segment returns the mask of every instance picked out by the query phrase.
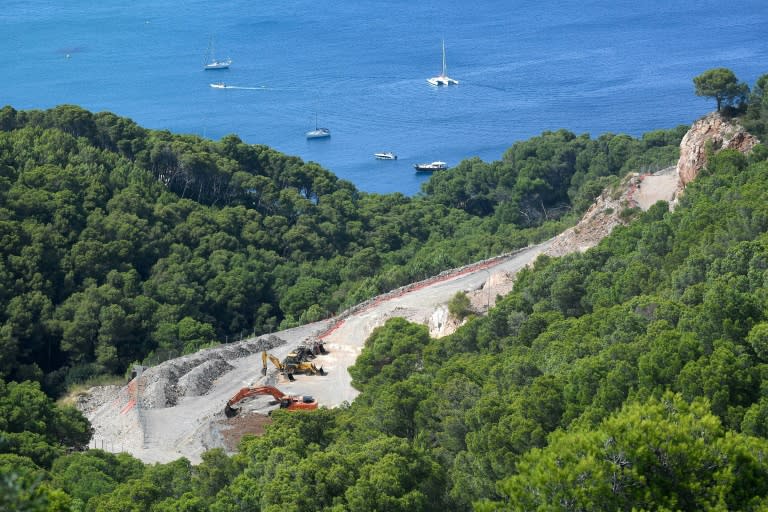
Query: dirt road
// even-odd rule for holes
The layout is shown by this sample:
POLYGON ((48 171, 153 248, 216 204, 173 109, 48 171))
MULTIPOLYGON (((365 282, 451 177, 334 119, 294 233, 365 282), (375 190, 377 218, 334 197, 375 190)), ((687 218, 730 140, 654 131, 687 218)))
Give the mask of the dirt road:
POLYGON ((430 325, 430 332, 438 336, 452 331, 444 306, 457 291, 466 291, 477 309, 486 310, 495 302, 496 294, 507 294, 517 271, 534 261, 542 253, 558 256, 593 247, 617 225, 623 223, 619 212, 634 205, 645 211, 658 200, 672 201, 680 188, 679 169, 672 167, 651 175, 634 173, 625 178, 622 193, 617 196, 609 189, 601 195, 577 225, 546 242, 509 255, 463 268, 376 298, 358 306, 334 319, 203 351, 164 363, 149 369, 126 387, 93 388, 78 404, 96 429, 92 446, 113 451, 126 451, 146 462, 167 462, 183 456, 196 463, 205 450, 216 447, 232 448, 230 429, 237 427, 241 432, 262 430, 270 408, 269 397, 260 397, 244 404, 237 422, 225 418, 223 412, 226 401, 243 386, 272 384, 287 394, 313 395, 323 407, 334 407, 357 396, 357 391, 351 387, 347 368, 353 364, 372 330, 392 317, 402 317, 414 322, 430 325), (328 371, 328 376, 301 376, 289 383, 272 368, 264 378, 261 373, 261 352, 266 350, 281 359, 291 350, 309 337, 322 337, 330 353, 317 358, 314 363, 328 371))
POLYGON ((226 401, 242 387, 271 384, 287 394, 315 396, 321 406, 332 407, 354 400, 358 393, 352 386, 347 368, 355 362, 372 330, 393 317, 402 317, 416 323, 427 324, 434 336, 450 333, 455 327, 448 318, 446 304, 457 291, 467 291, 477 310, 484 311, 494 304, 496 295, 508 293, 517 271, 534 261, 539 254, 560 255, 594 246, 620 222, 618 211, 626 205, 636 204, 644 210, 660 199, 670 200, 676 187, 677 175, 672 169, 654 175, 630 176, 622 197, 615 199, 605 193, 577 226, 546 242, 506 256, 468 266, 372 299, 330 320, 222 346, 172 360, 148 369, 128 386, 94 389, 81 407, 95 428, 93 446, 114 451, 126 451, 147 462, 167 462, 183 456, 197 463, 203 451, 216 447, 233 449, 231 429, 237 427, 241 433, 261 429, 268 420, 266 414, 272 407, 269 396, 256 398, 244 404, 236 422, 223 416, 226 401), (309 337, 321 337, 329 352, 313 361, 329 373, 325 376, 299 376, 290 383, 269 364, 268 374, 263 378, 261 353, 265 349, 280 359, 309 337))
MULTIPOLYGON (((359 306, 339 319, 323 321, 259 338, 211 349, 170 361, 149 369, 130 386, 96 390, 91 395, 99 397, 98 403, 83 407, 95 430, 93 446, 118 451, 126 451, 146 462, 167 462, 183 456, 196 463, 205 450, 224 446, 223 430, 230 426, 222 411, 227 400, 243 386, 270 384, 289 394, 314 396, 322 406, 333 407, 355 398, 358 393, 351 385, 347 368, 353 364, 372 330, 392 317, 402 317, 417 323, 428 324, 436 309, 444 306, 457 291, 467 291, 486 306, 493 304, 496 294, 506 292, 515 273, 548 248, 549 241, 508 256, 470 266, 377 298, 359 306), (296 382, 289 382, 269 365, 268 376, 261 377, 261 352, 264 348, 281 359, 298 344, 312 336, 321 336, 329 353, 318 357, 313 363, 327 370, 328 376, 297 376, 296 382)), ((258 397, 244 406, 242 415, 253 411, 264 413, 275 406, 269 404, 270 397, 258 397)))

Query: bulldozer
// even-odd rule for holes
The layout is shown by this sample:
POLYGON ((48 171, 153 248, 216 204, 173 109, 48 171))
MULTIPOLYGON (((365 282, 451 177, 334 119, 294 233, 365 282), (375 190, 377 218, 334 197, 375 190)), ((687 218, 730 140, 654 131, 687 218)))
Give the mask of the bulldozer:
POLYGON ((276 357, 268 353, 267 356, 277 369, 287 377, 291 381, 295 380, 294 373, 300 373, 312 375, 326 375, 326 373, 322 367, 318 368, 313 363, 305 361, 299 361, 295 355, 289 354, 282 362, 276 357))
POLYGON ((226 404, 224 411, 226 417, 230 418, 234 417, 239 413, 240 409, 235 407, 238 403, 247 398, 262 395, 271 395, 280 408, 290 411, 303 410, 313 410, 318 408, 318 403, 312 396, 301 396, 287 395, 272 386, 261 386, 259 387, 249 387, 241 388, 226 404))

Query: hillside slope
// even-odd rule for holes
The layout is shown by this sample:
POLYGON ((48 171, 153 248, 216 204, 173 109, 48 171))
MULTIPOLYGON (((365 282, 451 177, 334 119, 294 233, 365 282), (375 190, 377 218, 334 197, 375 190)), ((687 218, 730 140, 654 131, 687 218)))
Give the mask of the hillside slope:
MULTIPOLYGON (((205 351, 169 361, 147 370, 124 388, 95 388, 81 398, 80 406, 95 427, 94 446, 117 451, 124 450, 147 462, 165 462, 184 456, 197 463, 203 451, 215 447, 233 448, 226 430, 233 428, 243 431, 258 430, 270 406, 267 400, 254 400, 246 413, 234 420, 225 418, 222 412, 227 399, 243 386, 270 384, 289 394, 314 395, 322 406, 333 407, 354 399, 358 393, 351 385, 347 368, 352 365, 372 330, 390 318, 399 317, 430 326, 433 337, 448 334, 458 326, 448 318, 446 304, 457 291, 467 292, 476 310, 482 312, 494 304, 496 295, 503 295, 511 289, 516 272, 530 264, 541 254, 557 256, 593 247, 616 226, 628 222, 631 216, 623 213, 632 208, 645 210, 660 200, 672 202, 680 191, 679 165, 653 174, 628 176, 617 189, 605 191, 577 225, 549 241, 511 254, 480 262, 400 289, 361 304, 333 319, 205 351), (271 367, 266 377, 261 377, 261 350, 267 350, 281 358, 310 336, 323 339, 330 353, 319 357, 314 363, 328 371, 328 376, 301 376, 294 382, 287 382, 271 367)), ((681 144, 681 161, 691 164, 690 148, 681 144)), ((693 163, 700 168, 704 160, 693 163)))

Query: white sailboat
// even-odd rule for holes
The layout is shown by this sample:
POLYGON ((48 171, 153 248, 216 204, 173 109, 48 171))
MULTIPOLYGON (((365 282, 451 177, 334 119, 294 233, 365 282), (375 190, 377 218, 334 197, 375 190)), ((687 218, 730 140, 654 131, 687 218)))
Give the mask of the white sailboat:
POLYGON ((209 45, 208 50, 206 56, 206 60, 204 64, 204 70, 212 70, 227 69, 231 65, 232 61, 229 57, 225 59, 221 60, 216 59, 214 49, 214 41, 212 36, 209 45))
POLYGON ((317 123, 317 114, 315 114, 315 129, 310 131, 306 132, 306 139, 313 139, 330 138, 331 134, 329 129, 324 127, 319 127, 317 123))
POLYGON ((442 42, 442 70, 439 76, 427 79, 427 82, 434 86, 451 85, 458 85, 459 82, 456 80, 447 76, 447 71, 445 50, 444 39, 442 42))

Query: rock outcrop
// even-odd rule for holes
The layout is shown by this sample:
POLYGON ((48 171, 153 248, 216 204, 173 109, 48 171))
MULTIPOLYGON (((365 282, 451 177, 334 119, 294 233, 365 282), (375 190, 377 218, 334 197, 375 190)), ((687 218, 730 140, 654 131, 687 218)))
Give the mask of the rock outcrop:
POLYGON ((708 147, 716 151, 724 149, 735 149, 744 153, 749 152, 759 141, 739 124, 715 112, 697 120, 683 138, 680 145, 680 155, 677 166, 668 168, 653 174, 642 175, 635 173, 628 176, 616 190, 604 192, 584 215, 577 225, 567 230, 557 237, 546 253, 552 256, 560 256, 576 250, 584 251, 594 246, 612 231, 615 226, 626 223, 620 214, 624 209, 636 207, 645 210, 661 199, 673 206, 687 184, 694 180, 706 163, 708 147))
POLYGON ((677 171, 680 178, 680 190, 695 179, 699 172, 706 165, 707 148, 709 144, 715 152, 724 149, 736 149, 744 153, 749 152, 760 141, 750 134, 740 125, 716 112, 713 112, 695 122, 683 138, 680 145, 681 151, 677 166, 677 171))

